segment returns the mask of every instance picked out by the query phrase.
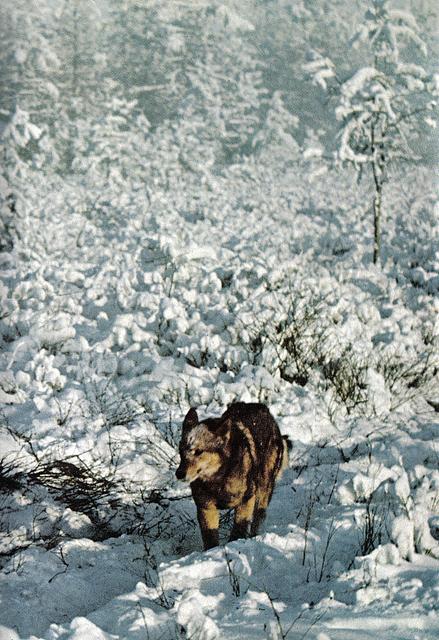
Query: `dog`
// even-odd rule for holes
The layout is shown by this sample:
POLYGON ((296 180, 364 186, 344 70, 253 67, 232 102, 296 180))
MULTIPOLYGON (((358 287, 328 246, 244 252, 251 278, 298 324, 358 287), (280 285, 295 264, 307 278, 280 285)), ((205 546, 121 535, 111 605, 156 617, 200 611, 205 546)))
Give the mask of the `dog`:
POLYGON ((219 509, 234 509, 234 523, 230 536, 230 540, 255 536, 265 516, 277 479, 288 465, 288 454, 291 444, 286 436, 281 436, 277 423, 264 404, 236 402, 230 405, 220 418, 208 418, 200 422, 196 409, 191 408, 184 419, 179 449, 181 462, 176 472, 177 479, 189 482, 196 507, 198 520, 205 550, 219 545, 219 509))

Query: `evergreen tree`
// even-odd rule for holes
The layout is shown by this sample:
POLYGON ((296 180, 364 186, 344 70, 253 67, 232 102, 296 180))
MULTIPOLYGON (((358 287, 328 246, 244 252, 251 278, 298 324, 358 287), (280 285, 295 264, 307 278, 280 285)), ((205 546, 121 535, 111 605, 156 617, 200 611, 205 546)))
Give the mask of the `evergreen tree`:
MULTIPOLYGON (((366 14, 351 43, 355 48, 364 44, 369 55, 368 64, 355 70, 345 81, 334 82, 331 87, 337 94, 339 100, 334 114, 341 124, 337 156, 341 163, 353 165, 360 174, 365 167, 370 167, 373 180, 374 195, 372 204, 374 232, 373 260, 376 264, 380 260, 383 193, 384 186, 389 177, 389 168, 395 163, 421 160, 419 141, 426 126, 435 126, 437 85, 417 59, 426 54, 426 48, 415 19, 411 13, 391 8, 388 0, 375 0, 366 14)), ((314 62, 308 70, 314 74, 314 80, 323 86, 333 78, 337 81, 335 69, 330 60, 323 58, 314 62)))
POLYGON ((104 29, 104 46, 109 74, 115 83, 119 85, 126 99, 135 101, 153 127, 175 114, 175 104, 172 97, 176 71, 184 53, 185 45, 178 19, 183 9, 168 0, 147 0, 141 3, 130 0, 109 0, 104 29))

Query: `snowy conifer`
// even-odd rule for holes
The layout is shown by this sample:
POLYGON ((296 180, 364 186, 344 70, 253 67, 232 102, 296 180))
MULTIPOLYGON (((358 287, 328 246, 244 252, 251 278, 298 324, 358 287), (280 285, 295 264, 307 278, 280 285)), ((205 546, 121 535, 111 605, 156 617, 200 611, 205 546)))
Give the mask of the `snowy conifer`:
POLYGON ((358 171, 367 165, 371 167, 374 187, 373 211, 374 215, 374 264, 379 261, 381 242, 381 222, 383 186, 388 178, 388 168, 394 162, 421 159, 415 147, 423 125, 434 126, 433 114, 436 104, 434 100, 437 90, 427 71, 419 64, 404 61, 402 56, 413 52, 414 46, 422 56, 426 54, 426 48, 414 17, 408 12, 391 9, 387 0, 375 0, 372 7, 367 11, 364 21, 352 40, 353 47, 366 42, 370 53, 370 63, 355 71, 339 88, 339 103, 336 109, 336 117, 341 123, 339 138, 338 158, 343 163, 353 164, 358 171))
POLYGON ((416 20, 410 12, 392 9, 388 0, 374 0, 350 43, 353 48, 365 47, 365 65, 350 72, 346 80, 341 81, 331 60, 317 53, 312 53, 310 61, 304 66, 305 72, 312 78, 312 82, 338 97, 335 115, 340 124, 336 157, 341 164, 351 164, 362 176, 363 168, 370 167, 373 180, 374 249, 373 254, 374 264, 379 261, 381 245, 381 226, 383 187, 389 176, 389 167, 395 163, 420 160, 419 150, 421 137, 427 128, 436 126, 435 113, 438 89, 437 82, 420 63, 425 58, 427 51, 416 20))

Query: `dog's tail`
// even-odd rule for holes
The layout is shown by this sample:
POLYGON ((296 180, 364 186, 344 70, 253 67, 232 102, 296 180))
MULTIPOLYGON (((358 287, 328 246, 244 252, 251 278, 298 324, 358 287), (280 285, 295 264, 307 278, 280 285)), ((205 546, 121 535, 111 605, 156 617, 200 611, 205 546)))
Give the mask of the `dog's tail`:
POLYGON ((283 434, 282 439, 283 445, 282 460, 280 468, 277 476, 279 479, 285 469, 287 469, 289 465, 289 453, 292 449, 292 443, 288 436, 284 435, 283 434))

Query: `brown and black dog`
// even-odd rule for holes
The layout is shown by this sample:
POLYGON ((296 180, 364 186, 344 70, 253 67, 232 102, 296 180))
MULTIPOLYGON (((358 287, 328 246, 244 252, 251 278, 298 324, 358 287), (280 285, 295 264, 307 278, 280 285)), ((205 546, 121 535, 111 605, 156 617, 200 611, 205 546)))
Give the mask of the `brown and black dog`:
POLYGON ((275 481, 288 465, 288 450, 291 445, 286 436, 282 437, 276 422, 264 404, 238 402, 231 405, 220 418, 208 418, 200 422, 196 410, 191 408, 185 417, 179 448, 181 461, 175 475, 178 479, 190 482, 192 493, 197 509, 197 514, 205 550, 219 545, 219 509, 235 509, 235 517, 230 540, 256 535, 259 527, 263 520, 274 489, 275 481))

